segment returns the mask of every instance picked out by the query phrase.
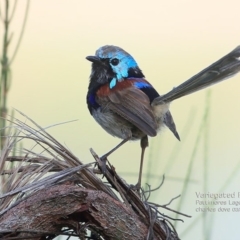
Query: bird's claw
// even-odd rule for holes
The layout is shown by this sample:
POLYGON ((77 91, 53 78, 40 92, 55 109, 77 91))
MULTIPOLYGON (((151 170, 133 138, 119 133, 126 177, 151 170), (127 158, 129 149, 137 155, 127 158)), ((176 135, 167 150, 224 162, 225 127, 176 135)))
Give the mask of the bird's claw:
POLYGON ((134 191, 140 196, 140 192, 141 188, 139 181, 136 185, 131 185, 129 186, 129 190, 133 190, 134 191))
POLYGON ((99 165, 100 170, 101 170, 103 175, 105 175, 106 171, 106 166, 107 156, 106 155, 102 155, 104 156, 100 157, 101 163, 99 165))

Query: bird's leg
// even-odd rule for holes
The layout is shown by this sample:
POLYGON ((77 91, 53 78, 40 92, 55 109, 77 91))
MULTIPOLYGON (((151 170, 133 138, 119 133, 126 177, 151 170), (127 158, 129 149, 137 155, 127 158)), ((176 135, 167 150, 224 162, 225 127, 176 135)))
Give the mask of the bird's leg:
POLYGON ((140 168, 139 172, 139 176, 137 184, 135 185, 135 189, 139 190, 141 187, 141 185, 142 171, 143 165, 144 155, 146 147, 148 147, 148 139, 147 135, 145 136, 141 139, 141 143, 140 143, 142 151, 141 152, 140 168))
POLYGON ((131 139, 131 136, 121 141, 118 145, 108 152, 101 157, 101 160, 105 158, 106 158, 111 154, 125 143, 131 139))
POLYGON ((107 157, 120 147, 125 143, 131 139, 131 136, 128 137, 124 139, 115 147, 111 150, 105 154, 100 158, 103 162, 103 165, 101 171, 102 169, 103 175, 106 171, 106 163, 107 157))

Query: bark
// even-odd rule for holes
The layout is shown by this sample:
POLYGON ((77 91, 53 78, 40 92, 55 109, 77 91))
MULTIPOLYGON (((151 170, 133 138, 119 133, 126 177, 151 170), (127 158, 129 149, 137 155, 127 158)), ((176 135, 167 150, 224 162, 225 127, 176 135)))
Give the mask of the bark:
POLYGON ((91 227, 91 229, 95 230, 107 239, 130 239, 135 240, 146 239, 148 232, 148 227, 136 214, 133 210, 122 203, 113 199, 108 195, 100 191, 89 190, 70 185, 59 185, 48 189, 41 190, 36 193, 12 208, 0 218, 0 233, 5 232, 10 232, 17 231, 11 236, 26 237, 32 237, 30 239, 45 239, 42 237, 50 234, 48 233, 59 233, 62 228, 67 226, 75 230, 81 236, 83 229, 79 223, 84 223, 91 227))

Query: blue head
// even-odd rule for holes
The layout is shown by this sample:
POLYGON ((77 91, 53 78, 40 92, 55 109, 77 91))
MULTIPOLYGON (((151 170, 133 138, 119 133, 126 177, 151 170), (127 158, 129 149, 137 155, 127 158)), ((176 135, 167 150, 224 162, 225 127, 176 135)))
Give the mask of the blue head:
POLYGON ((112 88, 116 85, 117 81, 123 81, 128 78, 144 78, 144 75, 142 73, 133 57, 128 53, 119 47, 110 45, 107 45, 100 48, 96 51, 95 56, 90 56, 86 57, 89 61, 93 62, 92 67, 92 72, 90 78, 90 86, 97 86, 108 83, 110 88, 112 88))

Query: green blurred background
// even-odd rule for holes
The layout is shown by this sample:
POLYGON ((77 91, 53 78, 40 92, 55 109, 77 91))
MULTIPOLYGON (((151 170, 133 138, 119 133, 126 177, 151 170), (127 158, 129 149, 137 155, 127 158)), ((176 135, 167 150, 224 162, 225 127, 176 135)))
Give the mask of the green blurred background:
MULTIPOLYGON (((8 101, 9 110, 13 107, 23 112, 43 127, 77 118, 79 121, 50 128, 48 132, 65 145, 84 162, 94 161, 88 149, 91 147, 101 156, 121 141, 109 135, 91 118, 86 105, 86 96, 90 72, 90 64, 84 57, 94 54, 101 45, 111 44, 119 46, 133 55, 146 77, 160 93, 165 93, 221 57, 240 44, 240 25, 239 14, 240 4, 239 0, 219 1, 215 0, 189 1, 161 1, 157 0, 141 1, 115 1, 43 0, 31 2, 26 29, 17 57, 12 66, 12 81, 8 101)), ((210 193, 217 193, 227 183, 226 188, 221 192, 230 193, 240 191, 240 177, 237 170, 233 175, 233 169, 238 170, 240 159, 240 114, 239 99, 240 75, 211 88, 209 123, 207 129, 207 141, 208 169, 204 174, 204 141, 199 142, 185 196, 180 211, 193 216, 189 219, 182 217, 184 223, 177 223, 177 229, 182 239, 237 239, 240 235, 239 222, 240 218, 239 213, 207 213, 205 220, 196 210, 196 192, 204 193, 204 183, 210 193)), ((187 171, 206 106, 206 89, 172 103, 171 110, 181 137, 181 142, 177 141, 169 130, 163 130, 159 136, 150 140, 151 148, 147 150, 144 166, 144 173, 150 172, 151 178, 143 178, 143 183, 148 182, 153 188, 158 185, 164 172, 166 176, 165 183, 159 191, 152 194, 151 200, 160 204, 165 204, 172 198, 182 193, 187 171), (168 166, 172 154, 176 154, 174 163, 168 166)), ((130 183, 136 183, 140 157, 140 149, 139 142, 133 142, 125 145, 108 158, 119 173, 130 183)), ((10 57, 23 21, 26 1, 19 1, 11 28, 14 33, 9 52, 10 57)), ((178 199, 170 206, 176 209, 180 200, 178 199)), ((2 37, 4 28, 0 27, 0 32, 2 37)), ((162 210, 166 215, 170 213, 162 210)))

